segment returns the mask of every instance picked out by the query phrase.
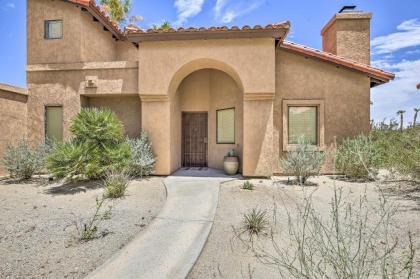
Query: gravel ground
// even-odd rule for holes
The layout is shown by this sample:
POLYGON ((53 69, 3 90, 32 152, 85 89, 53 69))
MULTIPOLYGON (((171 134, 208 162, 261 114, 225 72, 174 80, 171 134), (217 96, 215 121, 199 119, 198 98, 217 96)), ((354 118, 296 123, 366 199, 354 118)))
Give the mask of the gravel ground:
POLYGON ((103 194, 103 189, 96 183, 82 183, 70 185, 48 184, 44 180, 32 181, 25 184, 15 184, 9 181, 0 181, 0 278, 82 278, 97 267, 144 229, 159 212, 164 203, 165 197, 165 190, 160 178, 151 178, 147 180, 132 181, 128 188, 126 196, 113 203, 112 215, 110 219, 104 221, 100 226, 101 237, 85 242, 77 241, 77 230, 75 224, 92 216, 95 209, 95 198, 103 194))
MULTIPOLYGON (((201 255, 190 273, 189 278, 279 278, 278 270, 274 267, 265 265, 256 259, 252 252, 235 237, 234 230, 238 231, 242 227, 244 214, 255 208, 266 210, 272 215, 273 208, 276 208, 277 216, 277 228, 284 233, 284 229, 287 229, 287 219, 284 208, 290 209, 293 215, 293 209, 302 199, 302 187, 286 185, 286 178, 277 178, 281 180, 273 186, 272 180, 251 180, 255 186, 254 191, 244 190, 239 187, 244 182, 239 180, 226 183, 221 185, 219 203, 213 227, 205 247, 201 255)), ((404 186, 387 184, 386 188, 395 190, 387 192, 388 199, 394 201, 400 207, 395 217, 396 233, 406 240, 408 229, 414 233, 414 241, 417 248, 417 252, 414 265, 416 270, 412 278, 420 278, 420 257, 419 253, 420 249, 420 196, 413 193, 420 193, 418 185, 414 187, 402 184, 404 186)), ((366 190, 366 195, 370 206, 377 205, 378 193, 373 183, 354 183, 346 181, 335 180, 326 176, 321 176, 310 180, 317 186, 306 187, 306 191, 311 192, 316 189, 313 195, 314 205, 323 216, 328 214, 333 193, 334 182, 338 187, 343 187, 343 198, 354 201, 366 190)), ((258 247, 272 248, 272 243, 268 235, 260 235, 257 240, 258 247)), ((283 242, 281 238, 277 240, 282 246, 283 242)))

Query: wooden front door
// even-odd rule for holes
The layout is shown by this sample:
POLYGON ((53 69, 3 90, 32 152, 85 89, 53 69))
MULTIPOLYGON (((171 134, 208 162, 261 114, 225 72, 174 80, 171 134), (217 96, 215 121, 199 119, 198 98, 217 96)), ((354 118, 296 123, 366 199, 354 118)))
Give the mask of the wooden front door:
POLYGON ((208 134, 208 116, 207 112, 182 112, 182 167, 207 167, 207 150, 208 142, 207 144, 208 134))

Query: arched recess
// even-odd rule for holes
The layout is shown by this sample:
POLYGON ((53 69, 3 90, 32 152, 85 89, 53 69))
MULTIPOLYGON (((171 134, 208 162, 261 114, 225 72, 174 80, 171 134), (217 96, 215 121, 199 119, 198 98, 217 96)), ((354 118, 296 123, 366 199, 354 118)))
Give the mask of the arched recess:
POLYGON ((168 94, 170 105, 170 116, 171 137, 170 149, 171 159, 171 173, 182 166, 182 114, 190 112, 207 112, 208 117, 207 122, 207 127, 208 135, 207 139, 208 157, 208 166, 214 168, 221 168, 223 164, 223 158, 230 149, 235 149, 241 157, 242 153, 243 137, 243 86, 240 77, 234 69, 225 63, 216 60, 208 59, 198 59, 182 66, 174 75, 170 83, 168 90, 168 94), (216 114, 217 109, 235 108, 235 142, 226 144, 218 144, 216 138, 216 131, 217 127, 216 114))

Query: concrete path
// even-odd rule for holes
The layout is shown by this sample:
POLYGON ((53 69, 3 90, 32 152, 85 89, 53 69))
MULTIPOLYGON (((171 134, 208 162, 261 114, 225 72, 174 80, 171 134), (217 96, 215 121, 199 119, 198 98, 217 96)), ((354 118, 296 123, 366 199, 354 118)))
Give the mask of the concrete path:
MULTIPOLYGON (((219 183, 232 179, 221 175, 215 175, 211 177, 185 177, 189 170, 182 170, 173 176, 163 179, 167 189, 167 200, 161 212, 144 231, 86 278, 92 279, 115 278, 127 279, 132 278, 169 278, 173 279, 186 277, 199 256, 210 233, 218 203, 219 183)), ((213 170, 208 172, 214 174, 213 170)))

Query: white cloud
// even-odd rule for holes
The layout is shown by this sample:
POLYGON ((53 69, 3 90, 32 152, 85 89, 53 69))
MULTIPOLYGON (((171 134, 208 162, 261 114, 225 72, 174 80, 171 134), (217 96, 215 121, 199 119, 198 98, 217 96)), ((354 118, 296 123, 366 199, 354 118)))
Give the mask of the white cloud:
POLYGON ((396 112, 401 109, 406 110, 405 121, 407 123, 412 121, 414 107, 420 107, 420 90, 416 90, 416 86, 420 81, 420 59, 416 60, 410 61, 405 60, 394 64, 384 61, 374 61, 373 65, 380 66, 384 69, 395 72, 396 76, 395 80, 372 89, 372 99, 373 103, 372 110, 372 118, 376 121, 380 121, 384 119, 396 118, 396 112))
POLYGON ((9 4, 8 2, 6 6, 9 8, 15 8, 15 4, 10 2, 9 4))
POLYGON ((256 9, 263 4, 266 0, 256 0, 250 3, 250 1, 240 0, 217 0, 214 9, 215 19, 223 23, 229 23, 233 21, 237 17, 245 15, 256 9))
POLYGON ((411 47, 420 46, 420 21, 417 19, 411 19, 401 23, 397 28, 398 32, 392 33, 388 35, 382 36, 375 38, 371 41, 372 49, 373 54, 384 54, 394 52, 404 48, 411 47))
POLYGON ((178 17, 176 23, 175 21, 175 25, 181 25, 187 21, 189 17, 190 18, 195 16, 201 12, 204 2, 204 0, 175 0, 174 6, 176 7, 177 11, 177 15, 178 17))

